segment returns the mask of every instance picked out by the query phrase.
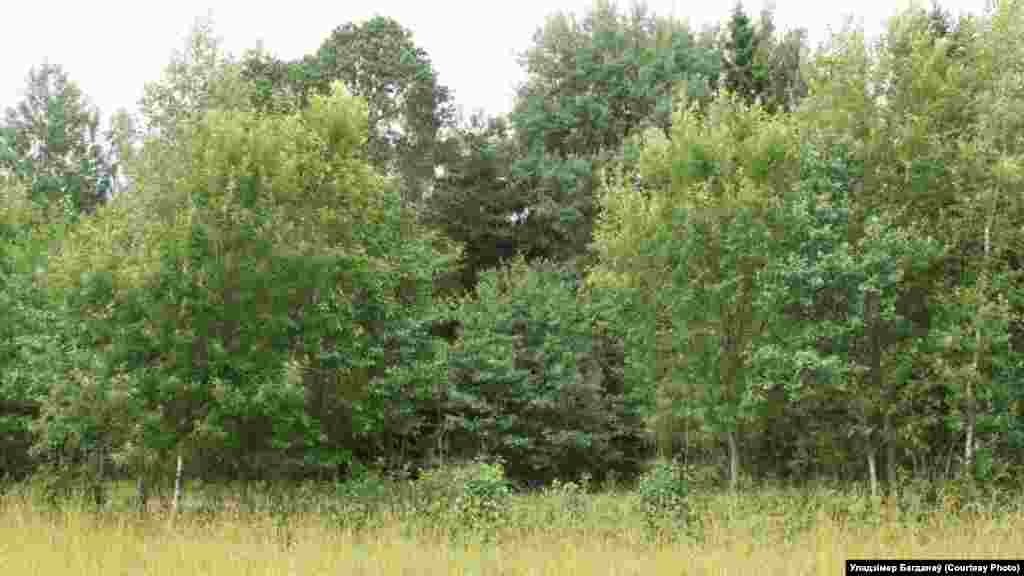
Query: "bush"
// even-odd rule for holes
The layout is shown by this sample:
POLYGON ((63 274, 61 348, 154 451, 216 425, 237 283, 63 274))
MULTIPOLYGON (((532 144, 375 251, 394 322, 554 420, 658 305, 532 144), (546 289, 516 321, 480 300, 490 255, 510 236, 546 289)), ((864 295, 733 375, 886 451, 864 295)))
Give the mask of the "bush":
POLYGON ((481 458, 470 463, 431 470, 424 473, 413 485, 414 509, 417 519, 429 526, 443 526, 450 534, 470 534, 489 538, 495 529, 503 523, 512 493, 511 485, 505 476, 502 462, 489 463, 481 458))
POLYGON ((337 486, 332 498, 327 501, 324 512, 336 523, 345 528, 360 530, 378 526, 386 511, 400 513, 404 503, 397 486, 393 481, 373 472, 368 471, 359 475, 348 481, 337 486))
POLYGON ((535 479, 546 485, 555 479, 576 478, 587 472, 599 483, 611 469, 625 477, 633 477, 639 467, 644 433, 640 407, 625 388, 621 377, 623 353, 607 333, 601 309, 581 293, 577 274, 555 264, 518 259, 501 269, 484 272, 473 296, 462 301, 454 313, 461 331, 449 354, 451 384, 444 401, 451 447, 463 455, 472 455, 479 451, 503 457, 509 477, 522 484, 535 479))
POLYGON ((557 506, 556 508, 548 508, 547 521, 550 525, 559 523, 573 527, 579 527, 584 524, 588 505, 587 496, 589 485, 589 475, 584 475, 580 482, 563 482, 556 479, 551 486, 545 489, 543 493, 546 498, 553 499, 557 506))
POLYGON ((47 463, 39 466, 37 470, 27 481, 32 500, 36 501, 53 510, 83 508, 102 509, 106 502, 106 485, 94 475, 87 466, 69 464, 59 465, 47 463))
POLYGON ((688 485, 681 466, 675 461, 658 460, 638 481, 637 489, 639 508, 649 535, 659 540, 673 539, 680 529, 689 527, 690 513, 688 502, 688 485))

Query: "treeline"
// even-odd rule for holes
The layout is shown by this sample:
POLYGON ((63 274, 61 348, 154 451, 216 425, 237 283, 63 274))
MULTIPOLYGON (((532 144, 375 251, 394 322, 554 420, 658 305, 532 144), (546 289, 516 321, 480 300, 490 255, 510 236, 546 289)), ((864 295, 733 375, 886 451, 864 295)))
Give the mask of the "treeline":
POLYGON ((0 134, 0 473, 16 480, 34 473, 99 481, 111 477, 166 478, 177 461, 202 480, 343 479, 369 466, 399 472, 480 456, 502 459, 509 476, 526 485, 580 477, 631 479, 655 453, 719 468, 733 488, 743 480, 870 482, 872 491, 910 479, 1012 483, 1024 469, 1024 333, 1020 251, 1024 237, 1024 2, 1005 0, 985 13, 954 18, 940 8, 911 8, 892 19, 876 44, 849 25, 812 52, 802 30, 778 32, 769 9, 753 19, 740 4, 719 27, 694 30, 681 21, 600 1, 583 15, 555 14, 543 23, 521 61, 527 76, 507 117, 464 116, 411 32, 385 16, 340 26, 312 54, 290 62, 258 49, 237 57, 224 52, 209 22, 200 22, 133 113, 118 111, 102 132, 98 112, 60 66, 47 64, 31 72, 24 101, 6 111, 0 134))

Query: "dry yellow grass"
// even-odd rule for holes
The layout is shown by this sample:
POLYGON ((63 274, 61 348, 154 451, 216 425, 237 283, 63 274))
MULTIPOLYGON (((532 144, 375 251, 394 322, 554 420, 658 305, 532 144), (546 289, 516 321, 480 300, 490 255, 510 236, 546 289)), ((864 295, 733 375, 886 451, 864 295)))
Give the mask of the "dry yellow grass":
MULTIPOLYGON (((0 574, 15 576, 208 575, 271 575, 275 576, 345 574, 573 575, 722 574, 834 575, 842 573, 846 558, 1018 558, 1024 556, 1024 513, 974 515, 970 518, 936 514, 922 521, 908 522, 883 509, 874 525, 841 523, 820 508, 801 531, 787 531, 787 518, 776 510, 761 514, 727 498, 710 504, 704 514, 703 541, 686 540, 656 547, 645 540, 640 524, 627 522, 617 529, 592 518, 580 526, 539 525, 500 530, 496 544, 454 544, 405 529, 398 519, 385 519, 383 526, 357 533, 332 527, 312 516, 293 519, 286 531, 268 516, 226 514, 202 524, 185 518, 139 521, 129 514, 100 516, 78 512, 48 513, 23 501, 8 498, 0 513, 0 574)), ((592 509, 621 506, 614 496, 593 497, 592 509)))

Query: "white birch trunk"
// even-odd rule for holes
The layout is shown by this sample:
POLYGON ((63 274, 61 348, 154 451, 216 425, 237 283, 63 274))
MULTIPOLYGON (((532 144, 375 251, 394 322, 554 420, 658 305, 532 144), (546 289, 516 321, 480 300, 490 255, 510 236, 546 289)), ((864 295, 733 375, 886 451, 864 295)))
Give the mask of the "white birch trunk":
MULTIPOLYGON (((980 324, 976 324, 975 331, 975 348, 972 361, 972 374, 968 378, 966 384, 966 420, 965 427, 964 460, 965 474, 972 475, 974 450, 976 444, 975 433, 977 414, 975 382, 982 382, 982 377, 980 363, 980 359, 983 337, 980 324)), ((987 286, 987 279, 985 275, 988 269, 991 247, 991 230, 995 214, 995 202, 994 200, 984 230, 984 254, 980 292, 984 300, 987 286)))
POLYGON ((727 437, 729 452, 730 464, 729 468, 730 472, 730 490, 734 492, 737 490, 739 477, 739 462, 738 445, 735 431, 729 431, 727 437))
POLYGON ((178 450, 177 458, 175 480, 175 485, 172 506, 172 510, 176 515, 179 510, 181 495, 182 484, 183 464, 183 458, 180 449, 178 450))
POLYGON ((872 444, 867 453, 867 460, 869 472, 870 491, 872 500, 877 500, 878 496, 878 479, 876 461, 876 450, 872 444))

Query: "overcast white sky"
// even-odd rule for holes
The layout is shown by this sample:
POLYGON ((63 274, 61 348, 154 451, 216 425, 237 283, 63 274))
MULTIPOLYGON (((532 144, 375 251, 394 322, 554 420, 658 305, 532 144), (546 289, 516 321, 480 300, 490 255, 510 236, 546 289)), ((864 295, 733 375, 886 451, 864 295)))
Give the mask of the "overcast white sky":
MULTIPOLYGON (((314 51, 335 27, 350 21, 360 21, 377 14, 393 17, 414 33, 414 41, 429 53, 442 82, 454 90, 456 101, 468 112, 480 108, 495 114, 510 110, 514 86, 524 78, 514 56, 529 46, 532 35, 546 15, 561 9, 581 14, 591 0, 436 1, 400 0, 254 2, 233 0, 175 0, 168 2, 129 0, 0 0, 0 13, 4 22, 0 45, 0 110, 20 102, 29 68, 45 61, 61 64, 103 113, 104 125, 112 112, 122 105, 134 113, 145 82, 157 79, 174 50, 183 48, 184 39, 196 17, 212 13, 216 31, 223 39, 227 50, 238 55, 261 40, 268 51, 288 60, 314 51)), ((826 26, 838 27, 847 11, 862 21, 869 34, 877 31, 884 20, 906 0, 862 0, 852 3, 823 0, 776 0, 776 23, 779 28, 807 27, 814 42, 823 38, 826 26)), ((736 0, 648 0, 652 12, 686 17, 695 28, 724 19, 736 0)), ((942 0, 941 4, 955 13, 982 11, 986 0, 942 0)), ((760 12, 764 0, 747 0, 743 3, 751 16, 760 12)))

